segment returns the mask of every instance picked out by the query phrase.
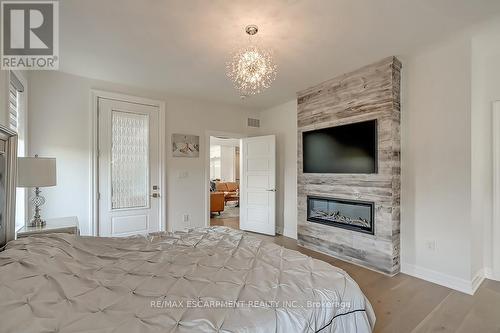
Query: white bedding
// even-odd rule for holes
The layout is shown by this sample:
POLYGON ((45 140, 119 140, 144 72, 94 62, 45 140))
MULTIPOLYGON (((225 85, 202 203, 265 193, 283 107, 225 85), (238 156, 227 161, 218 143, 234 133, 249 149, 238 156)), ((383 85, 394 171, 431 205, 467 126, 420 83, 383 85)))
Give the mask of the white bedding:
POLYGON ((24 238, 8 243, 5 251, 0 253, 0 332, 296 332, 371 332, 375 319, 371 306, 354 281, 343 271, 326 263, 236 230, 220 227, 211 227, 187 232, 163 233, 147 237, 115 238, 78 237, 66 234, 51 234, 24 238))

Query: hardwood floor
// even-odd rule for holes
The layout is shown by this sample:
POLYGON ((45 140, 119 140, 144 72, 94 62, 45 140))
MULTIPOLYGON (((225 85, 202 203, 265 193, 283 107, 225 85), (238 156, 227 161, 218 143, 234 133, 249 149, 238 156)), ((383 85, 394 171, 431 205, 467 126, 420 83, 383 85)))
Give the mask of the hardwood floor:
MULTIPOLYGON (((374 332, 404 333, 409 332, 416 333, 439 332, 449 333, 500 332, 500 282, 488 280, 484 281, 474 296, 467 295, 454 290, 400 273, 393 278, 332 257, 298 246, 296 240, 282 236, 273 237, 254 234, 259 237, 329 263, 343 269, 356 281, 372 304, 377 318, 374 332)), ((239 225, 238 219, 211 219, 211 225, 223 225, 237 229, 239 225)))
POLYGON ((384 332, 397 333, 410 332, 414 333, 435 332, 458 332, 462 333, 471 332, 500 332, 500 282, 485 280, 474 296, 467 295, 460 292, 400 273, 393 278, 338 259, 298 246, 296 240, 282 236, 271 237, 258 235, 283 246, 324 261, 343 269, 356 281, 372 304, 377 318, 374 332, 384 332))
POLYGON ((239 229, 239 218, 211 218, 210 221, 210 225, 213 226, 224 226, 236 229, 239 229))

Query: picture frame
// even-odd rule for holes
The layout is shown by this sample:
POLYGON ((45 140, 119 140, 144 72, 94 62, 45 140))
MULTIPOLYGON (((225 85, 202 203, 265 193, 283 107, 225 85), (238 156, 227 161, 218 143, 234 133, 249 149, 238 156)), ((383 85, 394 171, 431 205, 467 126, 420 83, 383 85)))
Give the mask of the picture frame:
POLYGON ((172 151, 173 157, 198 158, 199 154, 200 144, 199 146, 200 137, 196 135, 180 134, 172 134, 172 151))

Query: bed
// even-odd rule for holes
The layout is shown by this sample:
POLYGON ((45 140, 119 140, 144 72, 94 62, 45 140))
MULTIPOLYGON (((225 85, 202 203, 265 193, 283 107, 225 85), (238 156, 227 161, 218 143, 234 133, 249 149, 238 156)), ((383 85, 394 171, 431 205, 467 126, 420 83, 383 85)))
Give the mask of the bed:
POLYGON ((244 232, 223 227, 211 227, 187 231, 120 238, 79 237, 67 234, 38 235, 9 242, 0 254, 0 332, 296 332, 371 332, 376 319, 371 306, 356 283, 343 270, 244 232))

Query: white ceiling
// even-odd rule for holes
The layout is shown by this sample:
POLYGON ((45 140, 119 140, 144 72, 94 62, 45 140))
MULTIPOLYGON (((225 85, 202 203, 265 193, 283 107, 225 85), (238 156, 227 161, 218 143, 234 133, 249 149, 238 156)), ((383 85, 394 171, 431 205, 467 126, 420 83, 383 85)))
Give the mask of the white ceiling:
POLYGON ((123 83, 189 97, 244 105, 257 108, 269 107, 294 98, 297 91, 387 56, 408 54, 420 47, 451 35, 460 29, 500 13, 500 0, 276 0, 272 1, 208 0, 60 0, 60 67, 62 71, 99 79, 123 83), (225 63, 230 52, 246 41, 244 27, 249 24, 258 24, 260 44, 273 48, 279 75, 273 86, 260 95, 241 100, 225 75, 225 63))

